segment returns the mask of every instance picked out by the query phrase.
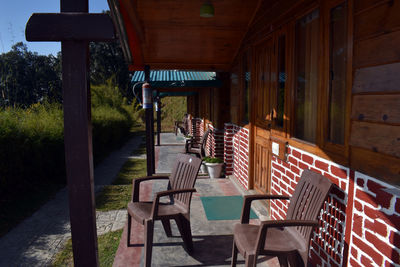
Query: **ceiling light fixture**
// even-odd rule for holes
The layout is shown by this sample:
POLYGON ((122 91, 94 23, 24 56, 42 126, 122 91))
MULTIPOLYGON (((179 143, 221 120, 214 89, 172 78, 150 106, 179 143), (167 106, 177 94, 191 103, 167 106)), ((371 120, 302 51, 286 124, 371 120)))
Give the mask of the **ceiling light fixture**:
POLYGON ((214 17, 214 8, 210 1, 206 0, 203 4, 200 9, 200 17, 209 18, 214 17))

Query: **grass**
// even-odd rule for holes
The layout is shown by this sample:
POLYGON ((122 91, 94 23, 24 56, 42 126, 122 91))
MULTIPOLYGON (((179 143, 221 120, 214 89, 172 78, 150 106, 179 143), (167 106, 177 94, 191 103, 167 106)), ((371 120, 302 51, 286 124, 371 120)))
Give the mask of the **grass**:
MULTIPOLYGON (((122 209, 126 208, 128 202, 130 201, 132 188, 132 179, 145 176, 147 175, 147 168, 146 159, 138 158, 129 158, 123 165, 112 185, 108 185, 104 187, 102 191, 96 196, 96 209, 100 211, 106 211, 113 210, 122 209)), ((140 155, 145 153, 145 145, 143 142, 136 150, 132 152, 132 155, 140 155)))
MULTIPOLYGON (((98 242, 99 266, 112 266, 115 256, 117 250, 120 242, 123 229, 112 232, 109 232, 105 234, 98 237, 98 242)), ((72 243, 71 238, 66 244, 64 250, 57 254, 54 261, 53 260, 52 266, 56 267, 61 266, 73 266, 72 243)))
POLYGON ((147 175, 146 170, 147 164, 146 166, 146 161, 145 159, 135 158, 130 158, 125 162, 117 176, 116 180, 112 183, 115 185, 128 185, 132 184, 132 179, 136 177, 140 177, 145 176, 147 175))
MULTIPOLYGON (((177 121, 182 121, 183 118, 185 113, 187 113, 187 102, 186 97, 180 96, 182 97, 178 97, 176 96, 174 97, 166 97, 161 100, 162 105, 161 128, 162 132, 172 132, 174 127, 174 122, 177 121)), ((154 125, 155 129, 156 129, 156 124, 154 125)), ((154 118, 156 119, 156 114, 154 118)))
MULTIPOLYGON (((131 197, 132 183, 132 179, 144 176, 146 175, 146 160, 139 158, 130 158, 123 165, 112 185, 105 186, 101 192, 96 197, 96 211, 105 211, 121 209, 125 209, 131 197)), ((114 232, 110 232, 98 237, 99 262, 100 266, 112 266, 122 233, 122 229, 114 232)), ((71 239, 69 240, 63 250, 59 252, 56 256, 53 266, 73 266, 72 245, 71 239)), ((132 152, 133 155, 140 155, 145 153, 145 144, 142 143, 139 148, 132 152)), ((142 134, 139 132, 135 134, 142 134)))

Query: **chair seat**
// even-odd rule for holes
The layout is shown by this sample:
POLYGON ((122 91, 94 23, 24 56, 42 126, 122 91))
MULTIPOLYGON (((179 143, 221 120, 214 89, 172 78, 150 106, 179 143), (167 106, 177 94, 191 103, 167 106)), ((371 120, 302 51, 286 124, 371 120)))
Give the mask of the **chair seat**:
MULTIPOLYGON (((143 224, 144 224, 145 220, 151 218, 151 214, 153 202, 130 202, 127 209, 130 215, 137 221, 143 224)), ((179 214, 185 214, 187 213, 186 209, 175 204, 173 204, 159 203, 158 210, 158 216, 161 217, 167 217, 165 218, 171 217, 171 218, 179 214)))
MULTIPOLYGON (((305 251, 307 248, 304 247, 301 242, 298 242, 298 238, 296 238, 295 234, 286 228, 269 228, 267 233, 264 250, 264 254, 268 255, 269 253, 274 254, 281 253, 285 254, 289 253, 305 251)), ((255 254, 256 247, 257 241, 257 237, 260 226, 256 225, 248 224, 236 224, 234 227, 234 237, 237 247, 244 257, 248 254, 255 254)))
POLYGON ((190 149, 189 147, 188 152, 195 153, 201 153, 201 148, 197 148, 193 147, 191 148, 190 149))

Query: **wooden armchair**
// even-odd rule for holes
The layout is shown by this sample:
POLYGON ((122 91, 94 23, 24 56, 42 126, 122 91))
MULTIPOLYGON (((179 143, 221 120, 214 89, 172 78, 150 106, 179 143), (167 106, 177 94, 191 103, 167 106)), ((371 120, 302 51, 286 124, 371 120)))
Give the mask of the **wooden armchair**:
POLYGON ((256 266, 257 256, 262 255, 277 256, 281 266, 307 266, 311 234, 314 228, 318 226, 318 216, 325 200, 327 197, 332 185, 331 181, 323 176, 314 172, 308 170, 304 170, 292 197, 272 195, 253 195, 245 196, 241 219, 241 223, 234 226, 234 236, 232 258, 232 266, 236 266, 237 254, 239 251, 244 257, 246 262, 246 266, 256 266), (264 221, 259 225, 255 225, 249 224, 249 218, 251 202, 259 199, 290 199, 286 220, 274 220, 264 221))
POLYGON ((134 179, 133 181, 132 200, 128 205, 128 222, 127 245, 130 246, 131 224, 132 218, 145 226, 145 239, 144 243, 145 251, 145 266, 151 266, 151 262, 154 222, 156 220, 160 220, 168 237, 172 236, 170 224, 170 218, 175 220, 185 245, 186 250, 191 254, 193 247, 190 220, 190 205, 192 193, 196 191, 194 187, 199 169, 201 164, 201 159, 189 155, 179 154, 170 176, 152 176, 134 179), (140 182, 154 179, 169 179, 168 190, 156 193, 153 201, 140 201, 140 182), (168 203, 160 202, 160 197, 170 197, 168 203))
POLYGON ((191 139, 187 140, 185 146, 185 153, 191 154, 195 154, 197 156, 202 159, 206 156, 206 146, 208 137, 211 132, 209 128, 201 137, 199 136, 195 136, 191 139))

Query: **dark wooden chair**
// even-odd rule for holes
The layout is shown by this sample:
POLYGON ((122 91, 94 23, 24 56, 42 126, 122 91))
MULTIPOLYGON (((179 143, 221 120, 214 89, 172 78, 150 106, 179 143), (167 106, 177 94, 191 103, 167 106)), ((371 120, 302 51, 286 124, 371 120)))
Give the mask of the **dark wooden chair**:
POLYGON ((234 226, 234 236, 232 258, 232 266, 236 266, 237 254, 239 251, 244 257, 246 262, 246 266, 256 266, 257 256, 262 255, 277 256, 281 266, 307 266, 311 234, 314 228, 318 226, 318 216, 331 188, 332 184, 330 180, 319 174, 308 170, 304 170, 294 192, 293 197, 274 195, 253 195, 245 196, 241 219, 241 223, 234 226), (249 224, 249 218, 251 202, 260 199, 290 199, 286 220, 274 220, 262 221, 260 225, 249 224))
POLYGON ((181 121, 175 121, 174 124, 174 131, 176 136, 179 130, 183 135, 187 135, 189 132, 189 124, 188 126, 189 119, 189 115, 187 114, 185 114, 183 120, 181 121))
POLYGON ((209 129, 202 135, 204 136, 195 136, 191 139, 187 140, 185 146, 185 153, 191 154, 195 154, 197 156, 202 159, 206 156, 207 156, 206 149, 207 140, 210 133, 210 129, 209 129))
POLYGON ((138 178, 133 180, 132 201, 128 205, 128 222, 127 245, 130 246, 131 224, 132 218, 145 226, 145 237, 144 241, 145 253, 145 266, 151 266, 151 261, 154 224, 155 220, 160 220, 168 237, 172 237, 170 222, 170 218, 175 220, 185 245, 186 250, 191 254, 193 247, 190 220, 190 206, 192 193, 196 191, 194 187, 201 163, 201 159, 189 155, 179 154, 170 176, 154 176, 138 178), (156 193, 153 201, 140 201, 140 182, 151 180, 153 179, 169 179, 168 190, 156 193), (160 202, 160 197, 169 197, 169 201, 160 202))

